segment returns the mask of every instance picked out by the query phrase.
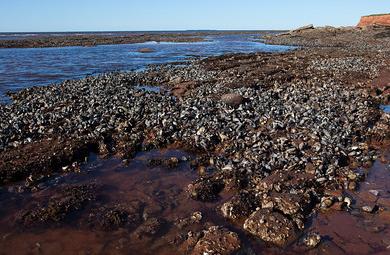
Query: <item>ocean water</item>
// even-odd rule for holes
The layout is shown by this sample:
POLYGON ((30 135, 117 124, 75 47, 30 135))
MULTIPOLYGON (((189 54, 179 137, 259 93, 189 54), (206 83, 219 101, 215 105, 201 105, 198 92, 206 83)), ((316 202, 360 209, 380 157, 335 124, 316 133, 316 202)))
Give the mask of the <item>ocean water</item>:
MULTIPOLYGON (((205 57, 231 53, 270 52, 279 52, 291 49, 287 46, 267 45, 258 41, 260 33, 251 34, 221 34, 208 36, 206 42, 184 43, 148 42, 135 44, 115 45, 101 45, 94 47, 69 47, 47 48, 30 48, 0 49, 0 103, 10 102, 6 95, 6 91, 15 91, 34 86, 43 86, 69 79, 78 79, 86 76, 115 71, 121 71, 140 70, 145 68, 150 64, 158 64, 181 61, 185 61, 194 57, 205 57), (145 47, 155 49, 153 53, 139 53, 138 50, 145 47)), ((35 35, 17 35, 24 38, 35 35)), ((15 35, 6 35, 7 39, 15 35)))

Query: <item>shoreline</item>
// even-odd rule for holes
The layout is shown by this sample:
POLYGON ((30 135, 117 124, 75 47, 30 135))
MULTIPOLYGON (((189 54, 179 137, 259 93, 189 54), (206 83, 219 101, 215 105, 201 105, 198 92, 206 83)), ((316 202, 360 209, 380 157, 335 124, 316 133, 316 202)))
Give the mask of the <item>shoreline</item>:
POLYGON ((170 32, 166 33, 162 32, 134 32, 130 33, 122 32, 117 32, 121 35, 115 35, 84 34, 78 35, 72 33, 69 35, 49 36, 43 34, 35 37, 24 39, 0 40, 0 48, 41 48, 77 46, 90 47, 101 45, 130 44, 141 43, 152 41, 161 42, 203 42, 207 36, 218 35, 222 34, 227 35, 243 34, 262 33, 275 33, 278 31, 215 31, 185 32, 179 31, 177 32, 170 32))
MULTIPOLYGON (((215 203, 225 191, 233 194, 215 212, 226 219, 229 230, 206 228, 185 252, 206 249, 201 244, 209 233, 234 240, 235 244, 226 254, 232 254, 242 246, 247 249, 236 237, 232 226, 273 246, 286 246, 299 241, 311 214, 322 209, 331 211, 335 203, 343 210, 348 209, 345 195, 340 202, 337 191, 355 191, 364 177, 355 169, 369 166, 376 158, 378 149, 389 141, 389 117, 379 109, 379 105, 388 101, 389 87, 371 84, 388 66, 389 47, 371 40, 372 33, 367 33, 367 39, 347 47, 344 40, 354 40, 356 35, 333 39, 329 42, 317 41, 319 48, 306 48, 283 53, 232 54, 193 61, 186 66, 164 65, 151 68, 143 72, 108 74, 63 83, 52 86, 27 89, 13 94, 11 105, 0 105, 0 116, 5 122, 1 128, 0 161, 0 183, 10 185, 23 181, 28 183, 23 192, 35 192, 40 190, 39 184, 50 175, 64 171, 77 172, 85 157, 94 151, 104 157, 113 156, 130 163, 136 152, 164 148, 177 143, 180 148, 193 151, 197 159, 194 169, 208 169, 210 173, 200 176, 185 188, 189 197, 196 201, 215 203), (168 91, 155 93, 136 89, 138 84, 154 86, 166 85, 168 91), (267 225, 258 225, 261 218, 272 223, 267 225), (323 45, 339 45, 330 49, 323 45), (338 40, 344 41, 340 47, 338 40)), ((30 209, 25 212, 35 224, 49 224, 60 214, 66 216, 74 211, 83 210, 72 204, 70 198, 70 211, 59 209, 53 212, 43 205, 41 209, 47 219, 42 222, 33 215, 41 213, 30 209)), ((295 42, 299 33, 299 43, 303 45, 312 32, 316 35, 318 31, 305 31, 269 38, 268 42, 295 42)), ((77 198, 93 207, 83 196, 77 198)), ((182 242, 178 241, 179 247, 188 247, 182 242)), ((381 205, 387 213, 390 208, 381 205)), ((93 193, 95 188, 87 186, 93 193)), ((59 203, 54 199, 53 206, 59 203)))

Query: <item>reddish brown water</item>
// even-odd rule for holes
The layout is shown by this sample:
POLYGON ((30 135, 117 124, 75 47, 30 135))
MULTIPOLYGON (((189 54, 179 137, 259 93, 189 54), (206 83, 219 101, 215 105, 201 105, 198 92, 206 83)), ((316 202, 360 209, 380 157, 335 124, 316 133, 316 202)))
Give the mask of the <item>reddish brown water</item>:
POLYGON ((354 199, 350 212, 344 211, 330 211, 319 213, 314 220, 308 231, 319 232, 325 241, 314 251, 309 254, 390 254, 390 151, 385 151, 367 172, 367 177, 365 181, 360 184, 360 189, 356 192, 348 192, 348 196, 354 199), (366 205, 379 207, 378 211, 374 213, 366 213, 361 208, 366 205), (376 190, 379 194, 375 195, 376 190))
MULTIPOLYGON (((0 211, 0 254, 51 254, 55 253, 66 254, 180 254, 179 248, 174 244, 179 235, 186 235, 189 230, 196 231, 203 230, 206 225, 214 225, 221 222, 221 218, 214 211, 215 205, 195 201, 189 198, 185 189, 198 175, 196 171, 191 169, 189 161, 181 162, 178 167, 172 169, 165 167, 147 167, 147 159, 192 156, 187 153, 177 150, 164 150, 145 153, 139 153, 127 166, 117 159, 110 159, 106 160, 98 159, 81 168, 81 173, 64 174, 55 178, 57 185, 74 183, 78 184, 94 182, 100 187, 97 200, 92 202, 76 217, 68 217, 65 224, 57 226, 22 229, 15 222, 18 213, 24 208, 30 208, 38 202, 45 201, 55 193, 54 188, 49 185, 38 192, 32 193, 27 192, 19 194, 2 190, 0 197, 1 204, 0 211), (166 223, 157 236, 144 236, 140 237, 134 234, 136 229, 119 228, 113 231, 107 231, 92 229, 85 226, 81 220, 87 216, 90 209, 109 204, 127 204, 136 201, 140 201, 145 204, 143 211, 151 217, 163 218, 166 223), (180 229, 173 224, 177 219, 188 218, 195 211, 202 212, 203 220, 199 223, 193 224, 187 228, 180 229)), ((7 187, 9 191, 16 187, 7 187)), ((221 202, 225 201, 222 197, 221 202)))
POLYGON ((368 172, 368 176, 358 192, 349 193, 355 200, 351 211, 330 211, 318 213, 306 230, 321 233, 322 242, 316 249, 309 250, 298 243, 282 250, 270 247, 258 240, 251 238, 220 216, 217 207, 232 195, 227 192, 223 193, 217 204, 197 202, 189 198, 185 190, 188 184, 198 176, 197 172, 190 167, 189 161, 181 162, 177 168, 147 166, 147 160, 152 158, 191 157, 190 154, 177 150, 163 150, 138 154, 127 166, 117 159, 96 159, 82 167, 80 173, 70 173, 51 178, 40 191, 19 193, 13 191, 16 187, 6 187, 0 190, 0 254, 168 254, 183 254, 185 250, 180 241, 180 237, 185 235, 190 231, 200 231, 211 225, 223 225, 238 233, 243 242, 244 250, 251 254, 390 254, 390 171, 389 166, 390 152, 385 153, 381 159, 377 161, 368 172), (22 228, 14 222, 20 210, 34 206, 39 202, 47 201, 56 191, 55 187, 62 184, 87 183, 92 181, 98 184, 97 200, 91 202, 79 213, 68 217, 63 224, 53 224, 48 227, 22 228), (89 227, 83 222, 92 209, 111 204, 129 204, 136 200, 144 203, 143 214, 152 217, 157 217, 164 220, 165 224, 161 227, 156 235, 137 236, 137 227, 133 229, 124 227, 108 231, 89 227), (202 221, 182 228, 176 226, 177 219, 188 218, 194 211, 202 212, 202 221), (374 215, 360 211, 361 205, 376 204, 381 208, 374 215), (379 190, 379 196, 372 195, 368 190, 379 190))

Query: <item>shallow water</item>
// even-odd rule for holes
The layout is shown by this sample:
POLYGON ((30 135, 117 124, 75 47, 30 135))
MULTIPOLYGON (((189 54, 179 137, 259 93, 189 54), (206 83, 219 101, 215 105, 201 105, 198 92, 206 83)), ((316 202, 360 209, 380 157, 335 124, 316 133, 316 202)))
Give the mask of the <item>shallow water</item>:
POLYGON ((162 88, 161 87, 153 86, 143 85, 139 85, 134 87, 138 90, 139 90, 147 92, 152 92, 157 93, 161 92, 162 88))
POLYGON ((272 248, 258 239, 253 238, 242 231, 236 225, 222 217, 218 207, 231 197, 232 193, 228 191, 222 192, 219 200, 214 203, 204 203, 190 199, 186 189, 187 185, 199 176, 195 168, 191 167, 191 161, 197 157, 193 154, 172 148, 138 153, 133 160, 125 163, 116 158, 100 159, 92 154, 88 162, 81 166, 80 173, 64 173, 51 177, 35 192, 17 193, 17 185, 0 188, 0 254, 51 254, 60 252, 62 254, 155 254, 159 255, 176 254, 184 254, 184 249, 179 237, 186 236, 189 231, 200 231, 211 225, 222 225, 239 234, 244 250, 250 254, 386 254, 390 249, 390 186, 390 152, 384 153, 367 172, 367 179, 361 184, 358 192, 347 192, 354 201, 350 211, 339 211, 331 210, 319 213, 308 223, 305 232, 319 232, 323 239, 317 248, 310 250, 297 243, 284 249, 272 248), (64 185, 90 183, 98 184, 95 201, 91 201, 79 212, 68 215, 62 223, 53 223, 36 227, 24 228, 16 223, 17 215, 23 210, 45 204, 49 198, 56 195, 59 186, 64 185), (130 204, 137 200, 143 204, 142 217, 163 219, 164 223, 156 235, 138 235, 141 222, 135 227, 124 226, 110 230, 103 230, 95 225, 86 224, 88 218, 95 209, 116 204, 130 204), (152 166, 148 163, 150 159, 166 159, 173 157, 180 159, 180 163, 174 168, 160 165, 152 166), (187 218, 197 211, 202 213, 202 220, 180 228, 176 224, 178 220, 187 218), (373 214, 364 213, 360 209, 362 205, 377 203, 383 209, 373 214), (373 196, 369 190, 379 190, 379 196, 373 196))
MULTIPOLYGON (((167 150, 144 152, 139 153, 127 165, 118 159, 94 159, 82 166, 80 173, 68 173, 52 177, 41 186, 39 191, 33 193, 27 192, 19 194, 12 191, 18 190, 16 186, 7 187, 7 190, 0 190, 0 201, 3 206, 0 209, 0 254, 51 254, 60 252, 64 254, 157 254, 165 255, 172 254, 181 254, 173 243, 180 234, 185 235, 190 231, 199 231, 205 228, 206 221, 217 224, 222 222, 222 217, 215 213, 214 204, 198 202, 189 198, 185 188, 198 176, 196 170, 190 168, 190 160, 194 159, 193 155, 180 150, 166 149, 167 150), (80 212, 66 216, 63 224, 58 224, 54 222, 26 229, 16 222, 17 217, 22 210, 29 208, 35 208, 41 204, 47 203, 48 198, 56 195, 59 186, 64 185, 90 183, 92 182, 98 185, 96 201, 91 201, 80 212), (137 235, 140 224, 134 228, 126 226, 107 231, 89 225, 85 223, 93 210, 105 206, 133 203, 138 200, 142 205, 142 217, 155 218, 161 219, 165 222, 156 235, 137 235), (181 160, 177 167, 171 168, 160 166, 153 167, 148 164, 148 160, 165 158, 176 157, 181 160), (174 223, 179 219, 189 218, 195 211, 201 211, 203 219, 199 222, 183 228, 178 228, 174 223)), ((221 202, 225 200, 227 196, 221 198, 221 202)))
MULTIPOLYGON (((103 231, 99 229, 92 229, 83 225, 83 220, 88 216, 92 209, 111 204, 126 204, 137 200, 144 204, 143 214, 147 214, 160 217, 167 216, 171 221, 176 217, 185 217, 187 213, 197 209, 201 204, 195 202, 186 204, 183 208, 183 201, 187 200, 183 188, 195 178, 196 172, 191 171, 188 162, 180 163, 177 168, 169 169, 161 167, 147 167, 147 160, 150 159, 189 156, 189 154, 176 150, 168 150, 164 151, 153 151, 146 153, 140 153, 127 165, 123 164, 121 160, 115 159, 93 159, 81 168, 81 173, 71 173, 59 175, 50 179, 42 186, 40 191, 33 193, 27 192, 20 194, 3 192, 0 196, 1 204, 7 207, 0 210, 0 254, 25 254, 30 252, 44 254, 62 251, 62 254, 79 254, 83 252, 87 254, 111 254, 116 253, 129 254, 123 251, 141 251, 148 248, 148 253, 155 249, 161 248, 161 242, 154 242, 154 238, 145 237, 144 239, 136 237, 128 229, 120 228, 113 231, 103 231), (45 203, 49 197, 56 193, 56 187, 62 185, 89 183, 95 182, 99 187, 97 193, 98 199, 90 203, 75 217, 70 216, 66 218, 65 224, 59 227, 54 223, 47 228, 43 227, 19 230, 15 220, 22 208, 33 208, 39 203, 45 203), (118 242, 124 238, 128 241, 122 243, 123 248, 117 250, 118 242), (52 185, 54 179, 56 184, 52 185)), ((8 187, 9 191, 15 187, 8 187)))
POLYGON ((390 151, 384 151, 380 158, 376 160, 371 168, 366 171, 367 177, 361 184, 357 192, 348 191, 347 194, 353 201, 349 212, 330 210, 325 212, 319 213, 314 219, 308 230, 309 231, 317 232, 322 235, 324 240, 318 249, 321 250, 321 246, 327 248, 329 254, 390 254, 390 151), (371 206, 378 205, 378 210, 373 213, 367 213, 362 211, 362 207, 367 205, 371 206), (377 195, 373 192, 378 191, 377 195))
POLYGON ((380 108, 386 113, 390 113, 390 105, 382 105, 380 108))
POLYGON ((180 61, 184 61, 193 57, 203 57, 219 55, 227 53, 274 52, 285 51, 291 48, 287 46, 266 45, 253 40, 260 38, 260 34, 237 34, 235 35, 222 35, 208 36, 206 42, 184 43, 163 43, 149 42, 136 44, 116 45, 101 45, 94 47, 77 47, 43 48, 0 49, 0 102, 5 102, 7 99, 4 94, 8 91, 14 91, 29 87, 46 85, 59 82, 68 79, 76 79, 91 75, 107 72, 116 71, 141 70, 151 64, 157 64, 180 61), (139 53, 138 50, 142 48, 151 48, 156 51, 149 53, 139 53))

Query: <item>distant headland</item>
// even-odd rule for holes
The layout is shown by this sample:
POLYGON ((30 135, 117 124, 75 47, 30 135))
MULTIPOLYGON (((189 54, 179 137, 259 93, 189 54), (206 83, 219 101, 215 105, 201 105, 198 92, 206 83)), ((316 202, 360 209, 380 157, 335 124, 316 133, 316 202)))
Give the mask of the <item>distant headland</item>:
POLYGON ((377 14, 369 15, 361 17, 359 24, 356 26, 360 27, 364 27, 376 25, 386 26, 390 26, 390 13, 386 13, 388 14, 377 14))

